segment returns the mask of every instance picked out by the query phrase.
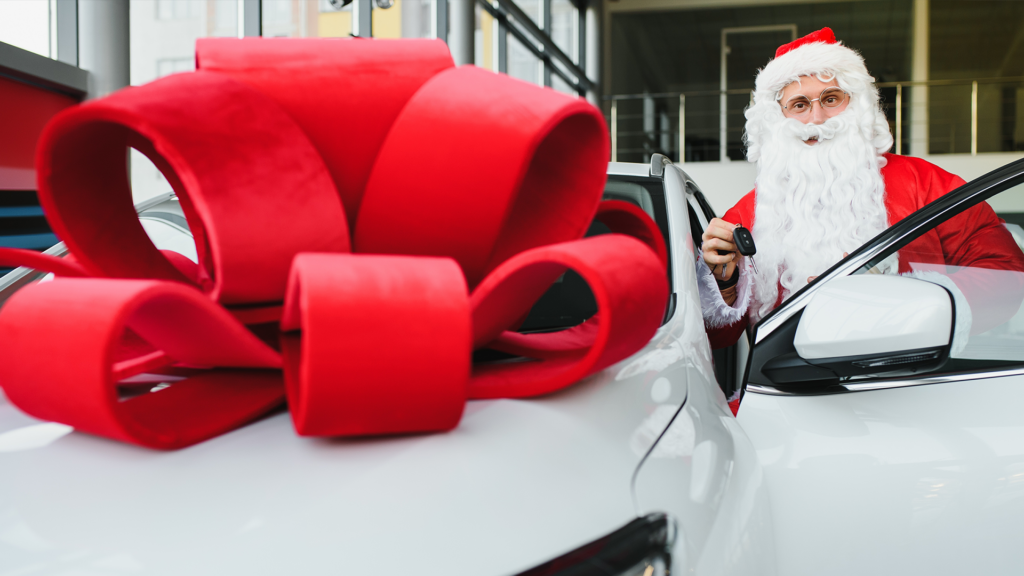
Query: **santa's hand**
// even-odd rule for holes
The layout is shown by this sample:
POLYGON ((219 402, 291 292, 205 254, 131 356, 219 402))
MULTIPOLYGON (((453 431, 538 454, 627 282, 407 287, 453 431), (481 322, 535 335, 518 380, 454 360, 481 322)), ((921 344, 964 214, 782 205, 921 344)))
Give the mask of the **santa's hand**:
MULTIPOLYGON (((807 279, 808 284, 809 284, 815 281, 818 277, 817 275, 813 276, 809 276, 807 279)), ((843 253, 843 258, 845 259, 849 255, 847 251, 843 253)))
POLYGON ((703 234, 701 250, 705 261, 712 270, 721 271, 723 266, 727 267, 725 274, 725 279, 730 278, 740 256, 733 241, 733 231, 736 225, 725 221, 719 218, 713 218, 703 234))

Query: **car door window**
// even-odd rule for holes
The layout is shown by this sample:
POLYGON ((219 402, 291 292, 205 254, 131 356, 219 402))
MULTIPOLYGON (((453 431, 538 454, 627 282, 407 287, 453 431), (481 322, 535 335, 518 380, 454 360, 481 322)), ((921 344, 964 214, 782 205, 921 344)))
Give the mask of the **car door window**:
POLYGON ((889 379, 897 387, 936 375, 973 374, 1024 367, 1024 246, 1024 160, 1002 167, 943 196, 896 223, 790 297, 751 329, 752 348, 743 379, 746 388, 767 393, 815 394, 887 387, 889 379), (834 374, 830 377, 807 364, 797 353, 793 342, 805 308, 820 290, 843 276, 873 273, 912 275, 944 286, 952 294, 959 318, 972 317, 968 330, 955 324, 949 360, 939 366, 914 372, 912 378, 896 370, 851 376, 834 374))
MULTIPOLYGON (((568 270, 558 278, 533 307, 519 328, 521 332, 549 331, 562 329, 580 324, 597 312, 597 305, 592 292, 581 276, 572 270, 568 270)), ((655 178, 633 178, 614 176, 607 181, 602 199, 624 201, 638 206, 657 223, 670 251, 664 190, 662 180, 655 178)), ((589 237, 610 233, 609 228, 601 222, 593 221, 585 236, 589 237)))
POLYGON ((883 251, 855 273, 860 274, 877 272, 882 268, 898 265, 899 273, 927 279, 946 278, 960 291, 955 295, 958 315, 970 314, 969 338, 964 348, 953 352, 951 359, 943 371, 951 371, 1024 362, 1024 315, 1021 311, 1024 293, 1024 183, 1010 186, 990 198, 962 211, 951 211, 937 222, 919 229, 902 242, 883 251))

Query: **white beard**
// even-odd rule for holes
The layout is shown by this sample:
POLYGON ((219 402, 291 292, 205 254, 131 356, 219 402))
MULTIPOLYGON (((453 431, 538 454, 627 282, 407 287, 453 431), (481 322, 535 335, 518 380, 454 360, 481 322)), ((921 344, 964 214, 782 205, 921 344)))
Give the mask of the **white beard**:
MULTIPOLYGON (((766 126, 760 150, 756 188, 755 222, 752 232, 757 245, 755 261, 759 273, 754 276, 751 315, 755 322, 772 310, 779 298, 779 285, 784 299, 808 284, 808 277, 818 275, 888 227, 884 183, 880 171, 885 162, 870 139, 873 115, 865 114, 859 119, 852 107, 820 125, 805 125, 793 119, 783 118, 766 126), (818 136, 818 145, 808 145, 803 141, 812 136, 818 136)), ((895 262, 887 262, 885 268, 892 268, 895 262)))

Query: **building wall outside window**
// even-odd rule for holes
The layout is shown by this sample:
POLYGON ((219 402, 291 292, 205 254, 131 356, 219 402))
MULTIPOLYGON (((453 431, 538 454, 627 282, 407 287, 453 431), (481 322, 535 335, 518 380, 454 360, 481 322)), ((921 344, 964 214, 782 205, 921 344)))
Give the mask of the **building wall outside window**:
POLYGON ((43 56, 55 58, 56 54, 51 28, 55 25, 53 21, 53 3, 46 0, 0 0, 0 42, 6 43, 43 56))
MULTIPOLYGON (((132 85, 141 85, 170 74, 194 70, 195 43, 198 38, 215 36, 220 37, 238 37, 238 0, 132 0, 129 7, 130 61, 130 81, 132 85)), ((130 155, 131 179, 134 199, 140 201, 171 190, 170 186, 153 164, 140 153, 132 149, 130 155)))
MULTIPOLYGON (((977 153, 1024 152, 1024 3, 995 0, 877 0, 782 2, 775 0, 750 0, 741 6, 682 0, 674 10, 669 2, 638 2, 632 4, 606 3, 609 37, 606 94, 674 94, 669 97, 652 97, 618 101, 618 160, 641 161, 658 151, 678 159, 678 92, 686 92, 686 147, 683 156, 686 161, 717 161, 719 157, 719 101, 721 38, 723 28, 796 24, 798 37, 828 25, 841 41, 861 52, 881 88, 883 106, 895 135, 897 86, 901 82, 902 153, 910 152, 912 133, 923 139, 918 154, 970 154, 972 150, 972 80, 979 80, 977 99, 977 153), (926 22, 925 78, 934 84, 927 87, 913 87, 914 13, 923 6, 926 22)), ((772 56, 776 47, 790 38, 787 32, 731 33, 727 59, 728 89, 741 92, 727 96, 727 156, 734 161, 744 158, 742 113, 748 102, 755 74, 772 56)))

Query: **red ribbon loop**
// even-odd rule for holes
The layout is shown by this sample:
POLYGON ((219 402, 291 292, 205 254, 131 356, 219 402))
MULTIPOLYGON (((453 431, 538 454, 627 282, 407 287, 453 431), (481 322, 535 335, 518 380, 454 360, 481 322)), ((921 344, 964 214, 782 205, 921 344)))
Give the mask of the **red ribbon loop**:
POLYGON ((366 41, 362 39, 204 38, 196 41, 196 60, 198 69, 225 74, 273 98, 302 129, 323 158, 344 204, 350 229, 354 227, 368 178, 379 151, 395 119, 420 87, 439 72, 455 66, 446 45, 440 40, 366 41))
POLYGON ((609 146, 603 116, 586 102, 469 66, 455 69, 441 41, 203 39, 197 47, 198 72, 172 76, 64 111, 45 129, 37 155, 40 200, 57 235, 65 241, 76 263, 0 250, 0 258, 69 275, 86 274, 110 278, 60 279, 21 290, 0 311, 0 344, 8 359, 0 365, 0 381, 13 403, 36 417, 58 421, 95 434, 155 448, 177 448, 229 431, 276 407, 286 392, 295 428, 302 435, 360 435, 439 431, 457 426, 466 398, 525 397, 556 391, 640 350, 659 327, 667 297, 665 244, 656 225, 638 207, 612 202, 599 206, 609 146), (125 171, 125 151, 130 145, 151 158, 176 191, 196 241, 199 264, 157 250, 137 220, 125 171), (548 335, 510 332, 548 287, 570 268, 590 285, 599 311, 581 325, 548 335), (122 400, 123 379, 146 372, 185 370, 189 377, 157 391, 122 400), (486 346, 536 360, 471 368, 471 351, 486 346), (596 214, 615 232, 623 233, 580 240, 596 214), (281 336, 282 355, 253 335, 258 330, 266 341, 281 336))
POLYGON ((144 86, 131 88, 68 110, 57 116, 43 132, 37 156, 40 201, 54 230, 82 266, 93 275, 122 278, 152 278, 191 282, 155 248, 136 218, 126 175, 125 150, 132 144, 160 166, 177 191, 197 244, 200 274, 211 278, 201 287, 224 305, 282 301, 292 257, 300 251, 348 251, 349 239, 343 210, 323 161, 301 130, 271 99, 244 85, 219 74, 201 72, 169 76, 144 86))
POLYGON ((325 436, 385 434, 449 430, 458 424, 464 407, 470 366, 470 314, 465 282, 457 265, 451 259, 395 256, 303 254, 295 258, 281 328, 302 332, 286 334, 284 348, 286 381, 294 425, 299 434, 325 436))
POLYGON ((468 395, 472 398, 523 397, 553 392, 625 358, 643 346, 660 325, 668 292, 665 270, 655 254, 636 239, 620 235, 604 235, 577 241, 537 248, 517 255, 499 267, 486 278, 472 295, 475 343, 522 355, 546 359, 535 362, 485 365, 475 368, 468 395), (530 335, 503 332, 492 339, 492 335, 515 319, 517 311, 529 307, 540 293, 565 269, 571 269, 580 274, 590 287, 598 304, 598 313, 583 325, 560 332, 530 335))
POLYGON ((471 289, 498 264, 528 248, 580 238, 591 222, 603 189, 608 151, 607 134, 601 114, 586 102, 467 65, 438 74, 416 93, 395 122, 370 176, 355 230, 354 243, 356 252, 415 254, 453 257, 459 264, 471 289))
POLYGON ((73 259, 61 258, 25 249, 7 248, 0 248, 0 266, 18 267, 22 266, 32 268, 40 271, 51 272, 57 275, 71 277, 85 277, 89 275, 83 268, 75 263, 73 259))
POLYGON ((154 448, 180 448, 236 428, 278 406, 283 398, 280 373, 275 370, 209 370, 159 391, 120 401, 118 395, 118 382, 136 372, 171 363, 199 367, 280 368, 280 356, 246 330, 230 314, 194 289, 172 282, 92 279, 64 279, 28 286, 12 296, 0 312, 0 346, 9 360, 0 364, 0 379, 9 398, 22 410, 38 418, 60 422, 91 433, 154 448), (126 336, 140 338, 130 353, 147 352, 118 363, 126 336))
POLYGON ((629 235, 643 242, 653 250, 666 269, 668 268, 668 252, 662 232, 653 219, 640 207, 625 201, 617 200, 607 200, 600 203, 594 220, 602 222, 614 233, 629 235))

